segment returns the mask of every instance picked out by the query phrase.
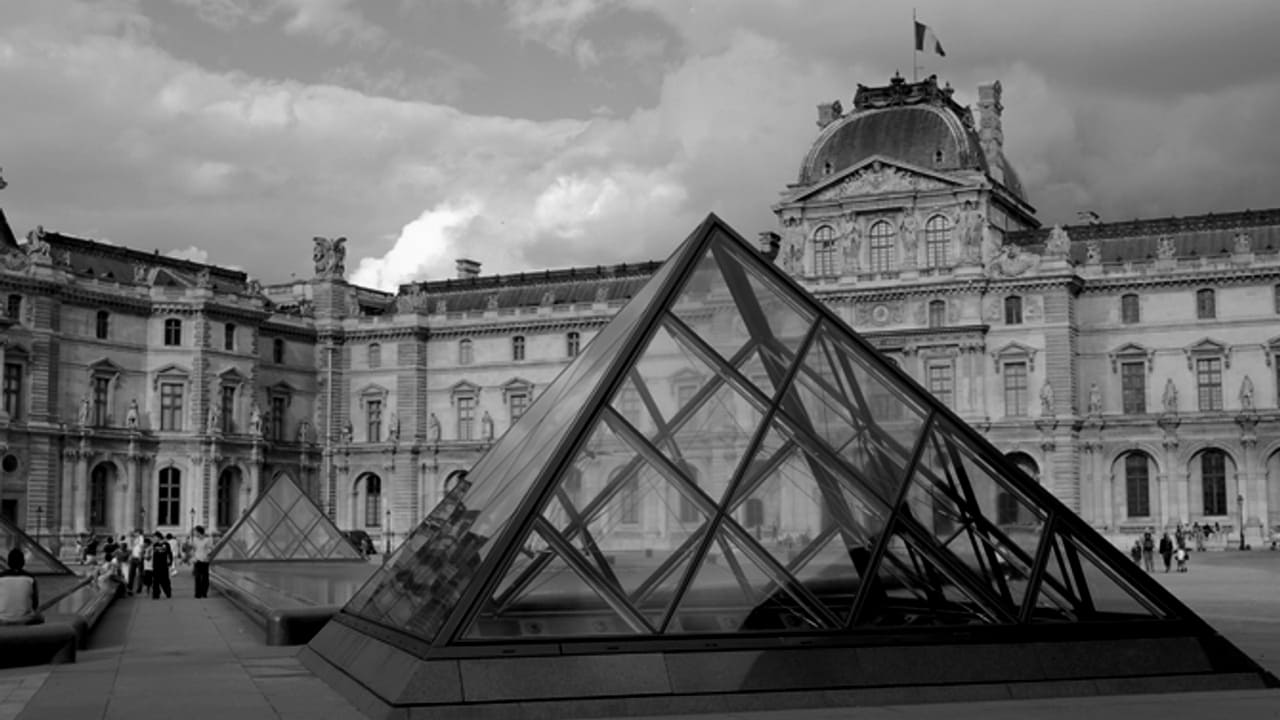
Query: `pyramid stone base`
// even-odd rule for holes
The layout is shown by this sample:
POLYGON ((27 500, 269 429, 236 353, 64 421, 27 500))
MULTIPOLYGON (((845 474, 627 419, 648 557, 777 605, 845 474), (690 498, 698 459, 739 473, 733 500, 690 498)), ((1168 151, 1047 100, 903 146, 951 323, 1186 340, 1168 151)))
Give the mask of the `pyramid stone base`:
POLYGON ((628 648, 628 652, 607 652, 605 643, 549 645, 521 649, 521 655, 462 657, 428 660, 351 626, 344 617, 326 626, 301 655, 307 666, 372 717, 456 717, 460 711, 473 718, 549 718, 667 714, 839 706, 867 706, 1065 696, 1256 689, 1275 686, 1275 681, 1228 643, 1186 635, 1141 636, 1131 627, 1095 628, 1084 638, 1078 625, 1067 638, 1053 628, 1017 641, 967 642, 957 633, 954 643, 936 635, 921 645, 901 636, 881 638, 885 645, 819 646, 761 649, 730 649, 720 640, 721 649, 628 648))

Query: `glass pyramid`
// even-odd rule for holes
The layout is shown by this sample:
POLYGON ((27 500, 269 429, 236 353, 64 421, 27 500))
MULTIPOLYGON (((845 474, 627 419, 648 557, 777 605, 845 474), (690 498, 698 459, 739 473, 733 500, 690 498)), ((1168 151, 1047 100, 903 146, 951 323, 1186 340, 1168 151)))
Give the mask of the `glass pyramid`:
POLYGON ((12 548, 22 548, 25 558, 24 570, 32 575, 43 576, 65 575, 74 576, 75 572, 66 566, 51 553, 6 518, 0 516, 0 571, 9 570, 6 557, 12 548))
MULTIPOLYGON (((648 283, 468 474, 469 487, 433 513, 343 609, 343 615, 404 636, 432 653, 480 652, 484 646, 597 638, 705 642, 708 635, 769 644, 781 636, 936 631, 961 625, 970 638, 1029 624, 1187 621, 1193 614, 837 318, 712 215, 689 237, 648 283)), ((261 531, 246 543, 265 544, 261 531)))
POLYGON ((313 501, 286 476, 281 476, 257 499, 218 543, 211 554, 211 561, 299 561, 364 560, 362 555, 313 501))

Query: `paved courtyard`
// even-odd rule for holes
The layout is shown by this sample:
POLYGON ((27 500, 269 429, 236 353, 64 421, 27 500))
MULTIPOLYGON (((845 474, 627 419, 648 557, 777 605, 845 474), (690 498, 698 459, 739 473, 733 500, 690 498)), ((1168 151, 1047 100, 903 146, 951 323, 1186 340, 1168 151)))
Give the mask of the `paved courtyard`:
MULTIPOLYGON (((174 600, 124 599, 111 608, 92 638, 92 645, 71 665, 0 670, 0 720, 93 720, 117 718, 124 720, 230 718, 237 720, 357 720, 364 716, 296 661, 298 649, 265 647, 262 630, 219 597, 194 601, 189 574, 176 577, 174 600)), ((1233 693, 1196 693, 864 708, 849 708, 688 716, 692 718, 738 718, 742 720, 838 720, 886 718, 1060 718, 1074 720, 1086 713, 1092 720, 1228 716, 1280 719, 1280 690, 1233 693)), ((1158 579, 1270 671, 1280 676, 1280 552, 1263 551, 1195 554, 1187 574, 1157 572, 1158 579)))

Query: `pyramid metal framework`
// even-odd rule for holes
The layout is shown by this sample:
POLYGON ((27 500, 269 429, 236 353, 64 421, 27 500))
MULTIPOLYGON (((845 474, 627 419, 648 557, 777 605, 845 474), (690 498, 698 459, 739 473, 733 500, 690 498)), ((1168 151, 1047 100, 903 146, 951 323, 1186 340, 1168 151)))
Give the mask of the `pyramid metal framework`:
POLYGON ((24 551, 25 561, 24 570, 32 575, 43 576, 65 575, 72 576, 77 574, 59 560, 55 556, 6 518, 0 516, 0 572, 8 569, 6 558, 12 548, 20 548, 24 551))
POLYGON ((250 507, 218 543, 211 554, 211 561, 225 562, 238 561, 302 561, 363 560, 363 556, 315 503, 286 476, 280 476, 250 507))
MULTIPOLYGON (((539 700, 567 703, 576 691, 587 695, 684 697, 727 690, 719 686, 672 688, 672 678, 698 675, 671 665, 722 651, 802 646, 1004 643, 1010 638, 1218 637, 1207 625, 825 308, 711 215, 470 472, 464 497, 434 511, 311 644, 308 663, 323 673, 345 673, 386 707, 539 700), (434 690, 388 685, 349 654, 376 637, 436 683, 434 690), (618 686, 611 672, 644 676, 634 658, 653 656, 667 664, 647 678, 657 685, 618 686), (542 680, 509 690, 522 655, 541 663, 524 667, 542 680), (544 677, 558 664, 568 675, 595 677, 591 686, 544 677), (628 663, 608 669, 620 653, 630 653, 628 663)), ((1232 648, 1230 667, 1255 667, 1232 648)), ((678 709, 678 705, 636 707, 641 711, 678 709)))

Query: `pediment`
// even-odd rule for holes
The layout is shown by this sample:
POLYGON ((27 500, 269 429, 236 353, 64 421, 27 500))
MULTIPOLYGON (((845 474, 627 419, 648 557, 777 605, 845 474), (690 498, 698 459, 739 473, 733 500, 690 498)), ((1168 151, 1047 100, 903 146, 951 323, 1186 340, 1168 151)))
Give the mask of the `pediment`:
POLYGON ((123 373, 123 368, 107 358, 103 358, 88 365, 88 373, 92 376, 118 376, 123 373))
POLYGON ((1123 360, 1141 359, 1146 364, 1149 373, 1154 369, 1154 358, 1155 350, 1136 343, 1130 342, 1121 345, 1108 353, 1113 373, 1118 372, 1119 363, 1123 360))
MULTIPOLYGON (((362 398, 377 397, 384 397, 390 393, 388 389, 376 383, 369 383, 361 388, 358 393, 362 398)), ((276 387, 280 385, 288 385, 285 383, 278 383, 276 387)))
POLYGON ((501 386, 503 394, 503 401, 506 402, 509 395, 513 393, 526 392, 532 394, 534 386, 532 382, 519 377, 514 377, 501 386))
MULTIPOLYGON (((266 388, 268 395, 282 395, 291 396, 297 392, 297 388, 285 381, 280 381, 266 388)), ((387 390, 383 389, 381 393, 385 394, 387 390)))
POLYGON ((479 386, 466 380, 461 380, 450 387, 451 398, 455 398, 459 396, 475 396, 479 394, 481 389, 479 386))
POLYGON ((944 175, 900 161, 891 161, 882 156, 877 155, 828 178, 816 188, 806 190, 789 201, 828 201, 861 196, 900 193, 911 193, 944 190, 961 186, 959 182, 944 175))
POLYGON ((1002 361, 1009 360, 1026 359, 1030 373, 1035 371, 1035 357, 1039 349, 1016 341, 1012 341, 991 352, 995 365, 995 373, 1000 373, 1002 361))
POLYGON ((1209 356, 1222 357, 1226 369, 1230 369, 1232 350, 1231 346, 1216 341, 1206 337, 1195 343, 1182 348, 1186 357, 1188 369, 1194 369, 1195 359, 1209 356))
POLYGON ((225 385, 238 385, 248 382, 248 377, 235 367, 229 367, 218 373, 218 377, 221 383, 225 385))
POLYGON ((170 363, 159 368, 153 371, 153 388, 158 390, 162 380, 178 380, 185 382, 189 380, 191 372, 188 368, 174 363, 170 363))

